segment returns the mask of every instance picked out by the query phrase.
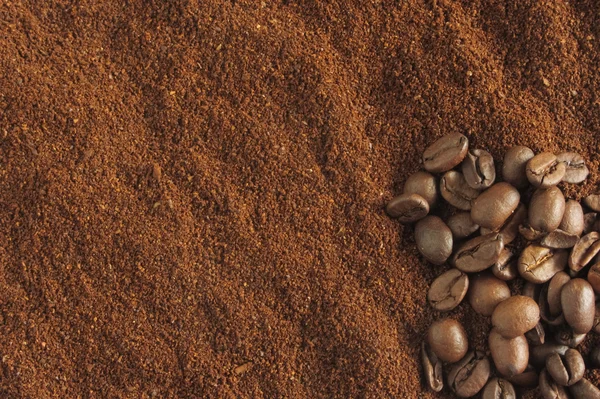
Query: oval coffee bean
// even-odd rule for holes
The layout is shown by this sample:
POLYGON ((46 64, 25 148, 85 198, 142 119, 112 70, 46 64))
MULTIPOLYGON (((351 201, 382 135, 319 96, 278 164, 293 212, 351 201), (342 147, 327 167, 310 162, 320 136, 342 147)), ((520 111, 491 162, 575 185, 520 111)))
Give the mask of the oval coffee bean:
POLYGON ((491 330, 488 338, 490 351, 495 365, 498 372, 504 376, 511 377, 521 373, 526 369, 529 357, 529 347, 526 339, 523 335, 510 339, 505 338, 497 332, 495 328, 491 330))
POLYGON ((482 392, 481 399, 515 399, 517 398, 515 390, 513 386, 509 381, 499 378, 494 378, 489 380, 482 392))
POLYGON ((443 198, 449 203, 457 208, 465 211, 470 210, 472 201, 477 198, 480 192, 474 189, 469 186, 461 173, 454 171, 449 171, 443 175, 440 181, 440 191, 443 198))
POLYGON ((509 281, 515 279, 518 275, 517 260, 513 251, 508 247, 504 247, 501 252, 498 261, 492 265, 491 270, 494 276, 504 281, 509 281))
POLYGON ((530 344, 533 346, 541 345, 545 343, 545 330, 543 325, 541 321, 536 324, 534 328, 525 333, 525 336, 530 344))
POLYGON ((493 157, 489 152, 479 149, 474 149, 468 151, 465 159, 462 164, 462 171, 466 181, 473 189, 482 190, 489 188, 494 182, 496 177, 496 172, 493 157))
POLYGON ((589 213, 585 213, 584 216, 584 227, 583 234, 588 234, 593 231, 596 231, 595 228, 597 220, 597 215, 599 215, 595 212, 591 212, 589 213))
POLYGON ((562 314, 561 296, 561 292, 564 285, 571 280, 570 276, 566 273, 562 271, 557 273, 556 273, 550 281, 547 288, 547 301, 549 309, 550 315, 555 316, 562 314))
POLYGON ((583 232, 584 228, 584 218, 583 209, 581 205, 577 200, 569 199, 566 203, 563 217, 560 224, 558 228, 566 232, 571 234, 580 236, 583 232))
POLYGON ((445 172, 453 168, 462 162, 465 157, 468 150, 468 139, 464 135, 457 133, 454 133, 443 136, 424 150, 423 157, 424 167, 428 172, 437 173, 445 172))
POLYGON ((544 399, 570 399, 564 387, 559 385, 554 382, 545 368, 540 374, 539 379, 539 389, 544 399))
POLYGON ((515 295, 498 304, 492 314, 492 324, 496 331, 505 338, 510 339, 524 334, 536 326, 540 319, 540 314, 538 304, 532 299, 526 296, 519 295, 515 295))
POLYGON ((429 388, 435 392, 440 392, 443 388, 443 384, 442 363, 439 359, 430 349, 424 341, 421 346, 421 359, 426 380, 429 388))
POLYGON ((480 226, 494 230, 499 229, 515 210, 519 204, 520 199, 520 195, 516 188, 507 183, 501 182, 490 187, 473 200, 471 210, 471 216, 473 221, 480 226))
POLYGON ((558 326, 564 324, 564 316, 562 312, 558 314, 554 315, 550 312, 549 308, 548 295, 548 291, 549 285, 547 284, 542 287, 537 303, 538 302, 539 307, 541 319, 549 325, 552 326, 558 326))
POLYGON ((537 189, 530 200, 528 223, 534 230, 546 232, 550 232, 558 228, 563 218, 566 204, 564 196, 560 189, 554 186, 547 189, 537 189))
POLYGON ((573 248, 569 257, 569 268, 575 272, 578 272, 586 266, 600 251, 600 233, 596 232, 592 232, 580 238, 573 248))
POLYGON ((499 279, 488 273, 483 273, 472 277, 468 294, 468 299, 471 306, 475 312, 485 316, 491 316, 497 305, 510 297, 511 293, 509 288, 505 281, 499 279))
POLYGON ((553 342, 546 342, 544 345, 536 346, 531 348, 530 357, 530 364, 539 369, 545 366, 546 360, 551 354, 556 353, 561 354, 565 354, 568 349, 571 349, 567 346, 553 342))
POLYGON ((415 224, 414 237, 417 248, 422 255, 429 261, 437 265, 441 265, 449 258, 452 253, 453 243, 452 233, 445 223, 438 216, 429 215, 415 224))
POLYGON ((457 307, 461 302, 467 293, 469 285, 469 279, 467 275, 457 269, 450 269, 436 278, 431 285, 427 296, 430 304, 434 309, 441 311, 448 311, 457 307))
POLYGON ((463 212, 459 212, 449 217, 447 221, 448 226, 452 232, 454 239, 460 239, 465 238, 471 235, 476 232, 480 227, 472 221, 471 217, 470 212, 465 211, 463 212))
POLYGON ((590 284, 595 292, 596 292, 596 294, 600 295, 600 262, 598 262, 593 265, 588 272, 587 279, 590 284))
POLYGON ((548 373, 556 383, 562 386, 571 386, 583 378, 585 370, 585 364, 580 352, 574 349, 568 349, 564 355, 562 355, 555 353, 547 357, 546 362, 546 369, 548 373))
POLYGON ((528 221, 526 221, 519 225, 519 232, 526 240, 531 241, 536 241, 544 237, 546 233, 542 231, 539 231, 533 228, 529 225, 528 221))
POLYGON ((478 272, 486 269, 498 261, 501 252, 504 247, 501 236, 497 233, 491 233, 484 236, 475 237, 462 245, 456 252, 452 259, 453 265, 458 269, 464 272, 478 272))
POLYGON ((595 294, 590 284, 586 281, 579 278, 575 278, 566 283, 561 290, 561 304, 566 322, 571 326, 574 332, 578 334, 587 334, 593 327, 595 311, 595 294))
POLYGON ((518 265, 519 274, 526 280, 536 284, 541 284, 551 279, 556 273, 565 269, 568 259, 568 252, 561 249, 556 250, 532 244, 526 247, 521 254, 519 258, 518 265))
POLYGON ((590 208, 592 210, 596 212, 600 212, 600 194, 592 194, 590 195, 589 195, 583 199, 584 204, 590 208))
POLYGON ((566 170, 565 164, 557 161, 557 157, 553 154, 547 152, 543 152, 535 156, 528 161, 526 168, 526 174, 530 183, 536 187, 542 188, 546 188, 557 185, 564 177, 566 170))
POLYGON ((592 350, 590 353, 589 358, 590 366, 595 369, 599 369, 600 367, 600 345, 596 345, 592 350))
POLYGON ((525 370, 525 371, 512 377, 507 377, 508 381, 515 385, 526 388, 534 388, 538 386, 539 379, 539 375, 536 369, 529 364, 525 370))
POLYGON ((560 229, 556 229, 545 236, 540 240, 540 245, 550 248, 557 249, 565 249, 573 247, 579 239, 579 235, 568 233, 560 229))
POLYGON ((503 239, 505 245, 510 243, 515 240, 519 233, 519 226, 526 220, 527 216, 527 210, 525 206, 520 202, 516 209, 500 229, 499 232, 503 239))
POLYGON ((426 200, 431 210, 436 205, 439 196, 438 183, 436 177, 429 173, 422 171, 418 171, 408 177, 404 185, 404 194, 418 194, 426 200))
POLYGON ((411 223, 419 220, 425 217, 429 212, 429 206, 426 200, 422 197, 416 194, 403 194, 396 197, 389 202, 386 207, 386 211, 389 216, 393 218, 397 218, 402 223, 411 223))
POLYGON ((565 174, 562 180, 567 183, 573 183, 575 184, 583 182, 589 175, 589 171, 582 156, 576 153, 572 152, 565 152, 557 155, 557 161, 565 164, 566 168, 565 174))
POLYGON ((485 385, 488 380, 490 373, 490 364, 488 359, 483 352, 477 351, 471 351, 462 359, 451 368, 448 377, 448 382, 452 390, 460 397, 470 397, 476 395, 485 385))
POLYGON ((554 334, 554 340, 561 345, 565 345, 571 348, 575 348, 579 346, 585 339, 587 334, 584 333, 582 334, 575 333, 569 326, 561 325, 557 329, 554 334))
POLYGON ((435 355, 443 361, 454 363, 463 358, 467 351, 468 347, 468 341, 466 333, 462 325, 457 320, 445 318, 434 322, 430 327, 427 334, 427 342, 435 355))
POLYGON ((585 378, 582 378, 581 380, 569 388, 569 391, 572 395, 573 399, 595 399, 600 398, 600 390, 595 385, 585 378))
POLYGON ((526 188, 529 183, 526 173, 526 165, 529 160, 534 157, 534 153, 530 148, 522 146, 516 146, 509 149, 505 154, 502 170, 502 176, 505 181, 520 189, 526 188))

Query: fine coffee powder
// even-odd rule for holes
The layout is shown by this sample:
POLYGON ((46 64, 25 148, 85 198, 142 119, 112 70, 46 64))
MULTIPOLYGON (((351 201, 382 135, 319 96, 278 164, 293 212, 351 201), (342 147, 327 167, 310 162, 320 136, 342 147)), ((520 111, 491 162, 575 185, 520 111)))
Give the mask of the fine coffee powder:
MULTIPOLYGON (((483 1, 324 2, 290 1, 107 0, 82 2, 6 1, 0 5, 0 327, 0 398, 275 398, 455 398, 448 387, 438 394, 427 389, 420 360, 421 341, 431 323, 444 315, 462 322, 472 349, 487 347, 488 320, 472 311, 466 300, 446 315, 431 309, 425 297, 431 284, 446 268, 425 263, 415 246, 412 228, 389 218, 383 210, 388 201, 401 193, 408 175, 423 168, 423 149, 447 133, 462 133, 472 148, 488 151, 494 158, 498 182, 505 152, 511 146, 524 145, 536 152, 575 152, 583 158, 590 173, 581 185, 557 185, 570 200, 597 193, 599 175, 600 11, 595 2, 483 1)), ((600 382, 597 369, 573 385, 583 391, 600 382)), ((598 338, 591 332, 581 351, 585 359, 598 338)), ((590 209, 600 210, 598 197, 589 197, 590 209)), ((524 398, 540 398, 535 389, 524 398)))

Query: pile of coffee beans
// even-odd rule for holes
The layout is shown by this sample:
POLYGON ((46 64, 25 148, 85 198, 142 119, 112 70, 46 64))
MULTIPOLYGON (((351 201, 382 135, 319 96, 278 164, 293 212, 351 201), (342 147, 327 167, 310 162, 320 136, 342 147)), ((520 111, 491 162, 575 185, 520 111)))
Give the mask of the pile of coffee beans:
POLYGON ((586 362, 578 348, 589 332, 600 333, 600 307, 595 304, 600 292, 600 193, 584 197, 583 204, 573 199, 566 199, 558 185, 562 182, 572 184, 582 183, 590 175, 584 159, 576 153, 567 152, 556 155, 548 152, 536 154, 529 148, 520 145, 507 150, 501 168, 497 168, 491 154, 483 149, 469 149, 468 138, 461 134, 450 134, 441 138, 424 150, 423 158, 424 171, 418 171, 406 179, 403 193, 390 201, 386 208, 387 214, 403 223, 414 223, 414 236, 417 248, 426 260, 436 265, 450 264, 451 268, 437 277, 431 285, 426 297, 430 306, 439 311, 451 311, 466 298, 474 312, 490 318, 491 328, 488 337, 489 348, 469 348, 467 334, 460 322, 451 318, 438 319, 430 327, 421 348, 421 357, 426 383, 433 391, 440 392, 446 384, 458 397, 471 397, 481 392, 484 399, 516 398, 515 387, 534 388, 538 385, 543 398, 600 398, 600 390, 585 378, 586 367, 600 367, 600 348, 594 348, 586 362))

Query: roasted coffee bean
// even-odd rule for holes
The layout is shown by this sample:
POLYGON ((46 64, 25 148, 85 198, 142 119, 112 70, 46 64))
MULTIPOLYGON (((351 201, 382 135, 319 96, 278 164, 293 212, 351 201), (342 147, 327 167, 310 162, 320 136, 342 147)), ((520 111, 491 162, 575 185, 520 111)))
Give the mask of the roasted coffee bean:
POLYGON ((526 221, 519 225, 519 232, 526 240, 531 241, 536 241, 544 237, 547 233, 542 231, 537 230, 535 229, 529 225, 528 221, 526 221))
POLYGON ((511 293, 509 288, 505 281, 503 281, 486 272, 472 277, 468 294, 468 299, 470 304, 474 311, 484 316, 491 316, 497 305, 510 297, 511 293))
POLYGON ((443 175, 440 181, 440 191, 443 198, 449 203, 459 209, 464 210, 471 210, 471 202, 478 197, 480 193, 479 191, 472 188, 467 184, 462 173, 454 171, 449 171, 443 175))
POLYGON ((498 372, 505 376, 510 377, 522 373, 527 367, 529 356, 529 347, 526 339, 523 335, 510 339, 506 339, 493 328, 488 338, 490 351, 495 365, 498 372))
POLYGON ((538 304, 532 299, 526 296, 519 295, 515 295, 498 304, 495 308, 492 314, 492 324, 496 331, 505 338, 510 339, 524 334, 536 326, 540 319, 540 316, 538 304))
POLYGON ((470 212, 464 211, 463 212, 459 212, 449 217, 447 221, 447 224, 451 231, 455 240, 465 238, 471 235, 476 232, 480 227, 472 221, 471 217, 470 212))
POLYGON ((499 232, 502 237, 504 244, 507 245, 515 240, 519 233, 519 226, 526 220, 527 216, 527 210, 525 206, 520 202, 516 209, 500 229, 499 232))
POLYGON ((584 217, 583 210, 580 203, 572 199, 568 199, 570 200, 566 201, 564 214, 558 229, 562 230, 570 234, 579 236, 583 233, 584 227, 584 217))
POLYGON ((564 387, 559 385, 553 381, 546 369, 545 369, 540 373, 539 380, 539 389, 544 399, 570 399, 564 387))
POLYGON ((442 361, 433 353, 424 341, 421 346, 421 359, 426 381, 429 388, 435 392, 440 392, 443 388, 443 384, 442 361))
POLYGON ((545 330, 543 325, 541 321, 536 324, 534 328, 526 332, 525 335, 528 341, 532 346, 536 346, 541 345, 545 343, 545 330))
POLYGON ((502 176, 505 181, 520 189, 526 188, 529 183, 526 173, 526 165, 529 160, 534 157, 534 153, 530 148, 522 146, 516 146, 509 149, 505 154, 502 170, 502 176))
POLYGON ((526 296, 532 299, 536 302, 538 302, 538 299, 540 295, 541 289, 541 285, 532 283, 528 281, 526 281, 522 288, 521 293, 521 295, 526 296))
POLYGON ((417 248, 422 255, 429 261, 437 265, 443 264, 449 257, 452 254, 453 244, 452 232, 442 220, 438 216, 429 215, 415 224, 414 237, 417 248))
POLYGON ((532 366, 528 364, 526 368, 523 372, 512 377, 507 377, 508 381, 515 385, 526 388, 534 388, 538 386, 539 379, 539 375, 536 369, 532 366))
POLYGON ((520 199, 520 195, 516 188, 506 182, 502 182, 493 185, 482 193, 472 201, 471 216, 473 221, 480 226, 494 230, 498 229, 503 225, 516 209, 519 204, 520 199))
POLYGON ((595 369, 599 369, 600 367, 600 345, 596 345, 591 351, 589 355, 589 359, 590 367, 595 369))
POLYGON ((488 380, 490 373, 490 364, 488 359, 483 352, 475 351, 470 351, 467 355, 452 367, 448 376, 448 382, 452 390, 460 397, 470 397, 476 395, 485 385, 488 380))
POLYGON ((561 249, 553 249, 532 244, 525 248, 519 257, 518 266, 519 273, 524 279, 533 283, 540 284, 549 280, 558 272, 564 270, 567 264, 568 258, 568 252, 561 249))
POLYGON ((464 357, 468 348, 468 341, 466 333, 462 325, 457 320, 446 318, 434 322, 430 327, 427 334, 427 342, 435 355, 443 361, 452 363, 457 362, 464 357))
POLYGON ((494 276, 504 281, 509 281, 514 279, 518 276, 517 259, 514 254, 513 250, 508 247, 504 247, 501 252, 498 261, 492 265, 491 270, 494 276))
POLYGON ((462 171, 466 181, 473 189, 482 190, 489 188, 494 182, 496 177, 496 172, 492 155, 487 151, 479 149, 472 149, 474 150, 469 150, 462 164, 462 171))
POLYGON ((437 203, 439 196, 439 192, 437 178, 428 172, 422 171, 418 171, 408 177, 404 185, 404 194, 418 194, 426 200, 430 208, 433 208, 437 203))
POLYGON ((573 248, 569 257, 569 268, 575 272, 578 272, 586 266, 600 251, 600 233, 596 232, 592 232, 580 238, 573 248))
POLYGON ((590 208, 592 210, 596 212, 600 212, 600 194, 592 194, 590 195, 589 195, 583 199, 584 204, 590 208))
POLYGON ((585 364, 580 352, 574 349, 568 349, 564 355, 562 355, 555 353, 547 357, 546 362, 546 369, 548 373, 556 383, 562 386, 570 386, 576 383, 583 377, 585 370, 585 364))
POLYGON ((526 173, 529 182, 536 187, 542 188, 546 188, 557 185, 564 177, 566 170, 565 164, 557 161, 557 157, 553 154, 547 152, 543 152, 535 156, 527 162, 526 173))
POLYGON ((576 153, 572 152, 565 152, 557 155, 557 161, 565 164, 566 168, 565 174, 563 177, 562 181, 575 184, 583 182, 589 175, 589 171, 582 156, 576 153))
POLYGON ((515 390, 512 384, 508 381, 504 379, 498 378, 494 378, 489 380, 482 392, 481 399, 515 399, 517 398, 515 390))
POLYGON ((537 189, 534 193, 530 201, 528 223, 535 231, 550 232, 558 228, 563 218, 566 204, 564 196, 559 188, 554 186, 547 189, 537 189))
POLYGON ((595 231, 596 224, 597 220, 597 215, 599 215, 595 212, 592 212, 584 214, 584 227, 583 234, 588 234, 593 231, 595 231))
POLYGON ((460 270, 467 273, 483 271, 498 261, 501 252, 504 246, 501 236, 497 233, 491 233, 484 236, 475 237, 462 245, 456 252, 452 259, 453 265, 460 270))
POLYGON ((430 305, 435 309, 441 311, 448 311, 457 307, 461 302, 467 293, 469 285, 469 279, 467 275, 457 269, 450 269, 436 278, 430 286, 427 297, 430 305))
POLYGON ((393 218, 397 218, 401 223, 410 223, 415 222, 425 217, 429 212, 429 206, 426 200, 418 194, 403 194, 396 197, 389 202, 386 207, 386 211, 389 216, 393 218))
POLYGON ((545 284, 542 288, 537 302, 539 306, 540 310, 540 316, 542 320, 551 326, 559 326, 565 322, 563 313, 555 314, 551 314, 549 307, 548 294, 549 284, 545 284))
POLYGON ((468 139, 464 135, 457 133, 452 133, 442 137, 425 149, 423 156, 424 168, 428 171, 434 173, 441 173, 450 170, 462 162, 466 155, 468 150, 468 139))
POLYGON ((552 316, 556 316, 562 314, 561 296, 561 292, 564 285, 571 280, 570 276, 566 272, 561 271, 561 272, 556 273, 550 281, 547 288, 547 300, 549 311, 552 316))
POLYGON ((586 334, 592 329, 594 321, 595 309, 595 294, 590 284, 585 280, 579 278, 575 278, 566 283, 561 290, 561 305, 566 322, 570 325, 575 333, 580 334, 586 334))
POLYGON ((600 389, 588 380, 586 378, 582 378, 580 381, 570 387, 569 386, 569 391, 574 399, 596 399, 600 398, 600 389))
POLYGON ((596 294, 600 295, 600 262, 598 262, 593 265, 588 272, 587 279, 590 284, 595 292, 596 292, 596 294))
POLYGON ((540 245, 550 248, 557 249, 565 249, 573 247, 579 239, 579 235, 568 233, 560 229, 556 229, 545 236, 540 240, 540 245))
POLYGON ((568 349, 570 349, 569 346, 550 341, 548 341, 542 345, 533 347, 532 346, 530 353, 530 363, 538 369, 544 367, 547 357, 554 353, 565 354, 568 349))
POLYGON ((586 334, 584 332, 583 334, 575 333, 571 327, 564 325, 560 325, 554 333, 553 337, 556 342, 562 345, 565 345, 571 348, 575 348, 579 346, 586 338, 586 334))

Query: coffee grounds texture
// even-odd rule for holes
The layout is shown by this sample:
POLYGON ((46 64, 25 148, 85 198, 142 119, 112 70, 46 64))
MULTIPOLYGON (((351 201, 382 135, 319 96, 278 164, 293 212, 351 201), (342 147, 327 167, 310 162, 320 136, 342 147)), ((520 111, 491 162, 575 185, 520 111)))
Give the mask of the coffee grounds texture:
MULTIPOLYGON (((453 398, 448 389, 438 395, 426 390, 418 357, 419 346, 431 321, 446 316, 426 304, 428 285, 449 266, 431 266, 416 252, 412 229, 386 217, 383 206, 400 191, 408 175, 420 169, 423 149, 443 134, 460 131, 469 138, 472 148, 488 149, 499 163, 509 145, 527 145, 537 152, 577 151, 587 160, 592 174, 583 185, 560 185, 568 197, 580 198, 598 189, 600 114, 600 9, 596 2, 512 1, 217 1, 213 0, 53 1, 13 0, 0 3, 0 398, 453 398)), ((490 320, 476 315, 465 302, 447 315, 463 321, 472 347, 486 351, 490 320)), ((585 375, 598 384, 600 375, 596 370, 585 375)), ((599 339, 593 336, 584 346, 584 353, 599 339)))

